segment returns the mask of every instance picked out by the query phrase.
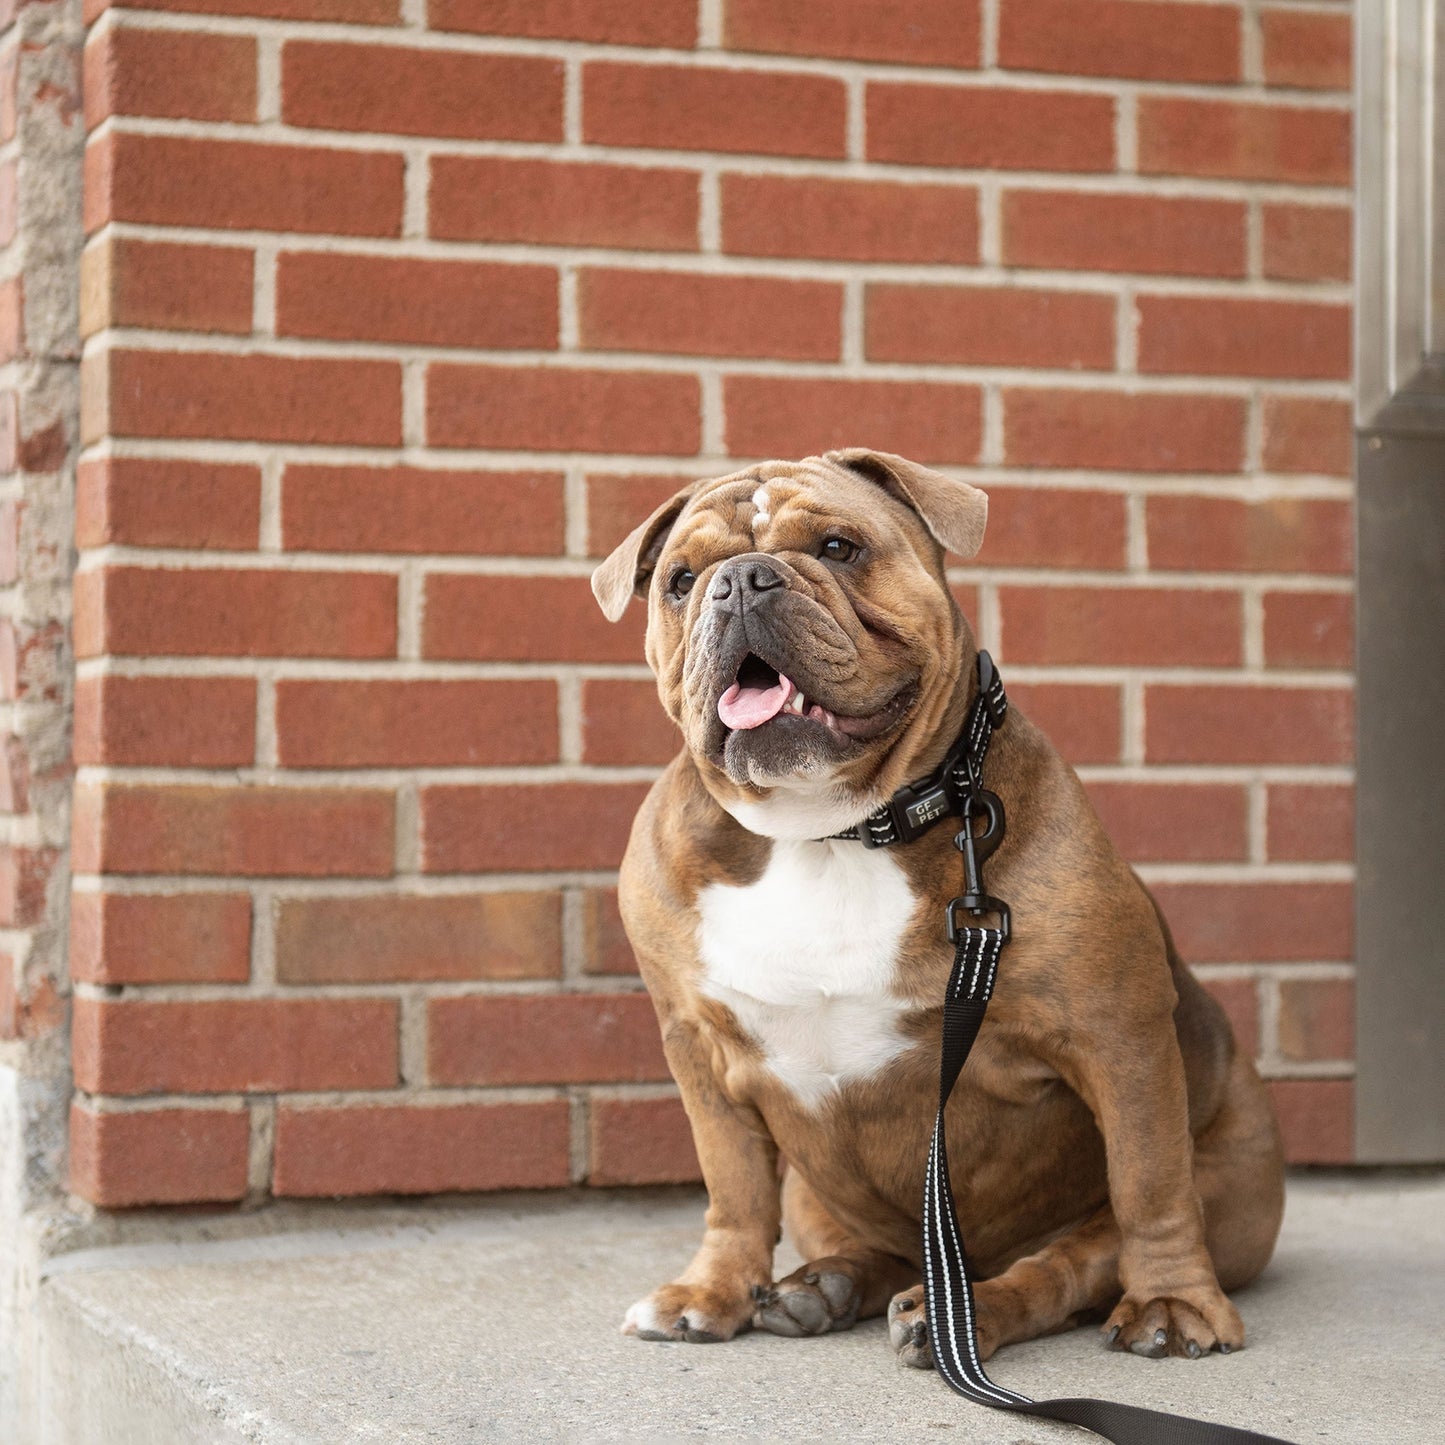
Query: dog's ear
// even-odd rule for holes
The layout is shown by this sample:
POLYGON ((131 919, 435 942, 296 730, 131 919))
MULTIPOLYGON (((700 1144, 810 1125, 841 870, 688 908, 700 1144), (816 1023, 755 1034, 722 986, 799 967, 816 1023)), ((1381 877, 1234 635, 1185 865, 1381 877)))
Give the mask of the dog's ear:
POLYGON ((645 596, 648 584, 672 526, 699 484, 695 482, 674 494, 628 535, 618 546, 592 573, 590 585, 606 619, 614 623, 621 618, 632 595, 645 596))
POLYGON ((989 501, 984 491, 896 455, 863 448, 850 448, 826 452, 824 459, 868 477, 917 512, 937 541, 964 560, 977 554, 984 537, 989 501))

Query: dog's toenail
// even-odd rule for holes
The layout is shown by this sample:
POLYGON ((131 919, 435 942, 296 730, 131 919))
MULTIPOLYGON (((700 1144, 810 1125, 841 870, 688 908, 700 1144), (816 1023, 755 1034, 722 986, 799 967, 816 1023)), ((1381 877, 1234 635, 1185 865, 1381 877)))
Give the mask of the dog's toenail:
POLYGON ((803 1275, 803 1282, 809 1285, 817 1285, 820 1277, 817 1272, 808 1272, 803 1275))
POLYGON ((1199 1344, 1191 1339, 1187 1345, 1187 1353, 1190 1359, 1195 1359, 1199 1358, 1201 1351, 1199 1344))
POLYGON ((927 1325, 922 1321, 916 1321, 911 1328, 911 1335, 913 1343, 917 1345, 921 1345, 926 1341, 927 1331, 927 1325))
POLYGON ((1114 1325, 1110 1330, 1105 1341, 1109 1345, 1113 1345, 1118 1338, 1121 1332, 1121 1325, 1114 1325))
POLYGON ((1230 1353, 1232 1348, 1229 1344, 1221 1342, 1219 1345, 1219 1350, 1221 1354, 1226 1354, 1230 1353))
POLYGON ((898 1302, 897 1309, 901 1312, 911 1311, 916 1307, 915 1302, 912 1297, 898 1302))
POLYGON ((1167 1332, 1162 1328, 1155 1331, 1154 1341, 1156 1345, 1164 1345, 1167 1341, 1167 1332))
POLYGON ((684 1315, 677 1320, 675 1328, 685 1333, 691 1328, 688 1317, 684 1315))

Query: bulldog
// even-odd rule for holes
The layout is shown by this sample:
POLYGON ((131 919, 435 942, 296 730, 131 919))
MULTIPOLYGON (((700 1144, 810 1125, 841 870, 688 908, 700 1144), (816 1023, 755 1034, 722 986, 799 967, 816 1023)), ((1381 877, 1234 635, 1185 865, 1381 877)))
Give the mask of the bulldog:
MULTIPOLYGON (((891 1346, 907 1364, 932 1364, 921 1281, 921 1190, 938 1089, 942 997, 954 954, 944 927, 948 900, 963 891, 956 818, 897 848, 832 837, 857 825, 904 785, 937 769, 956 741, 978 690, 976 640, 946 584, 944 549, 967 560, 982 542, 988 502, 982 491, 890 454, 853 448, 795 462, 773 461, 683 489, 649 516, 595 571, 592 588, 607 618, 617 621, 634 594, 647 600, 646 658, 685 747, 653 787, 636 818, 620 876, 620 906, 693 1132, 709 1198, 702 1244, 684 1272, 629 1308, 622 1329, 645 1339, 715 1343, 752 1327, 787 1336, 816 1335, 887 1313, 891 1346), (784 1224, 805 1265, 775 1281, 772 1258, 784 1224)), ((1242 1320, 1225 1293, 1253 1280, 1271 1257, 1283 1209, 1282 1143, 1266 1091, 1219 1008, 1183 965, 1152 896, 1110 843, 1077 777, 1036 726, 1011 706, 987 753, 985 786, 1003 801, 1007 834, 989 862, 989 891, 1011 903, 1013 927, 987 1017, 947 1109, 948 1161, 976 1281, 978 1354, 1103 1316, 1107 1343, 1138 1354, 1195 1356, 1244 1344, 1242 1320)))

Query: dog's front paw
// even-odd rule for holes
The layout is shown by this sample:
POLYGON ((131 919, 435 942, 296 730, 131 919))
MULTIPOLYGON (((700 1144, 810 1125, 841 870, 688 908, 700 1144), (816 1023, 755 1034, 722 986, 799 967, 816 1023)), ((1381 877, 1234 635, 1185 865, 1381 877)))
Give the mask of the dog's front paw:
POLYGON ((755 1306, 752 1321, 754 1326, 775 1334, 795 1337, 816 1335, 850 1328, 855 1323, 861 1303, 861 1297, 853 1269, 844 1258, 827 1258, 805 1265, 771 1287, 754 1290, 755 1306))
POLYGON ((927 1320, 924 1287, 921 1283, 894 1296, 888 1308, 889 1342, 902 1364, 924 1369, 933 1368, 934 1362, 927 1320))
POLYGON ((749 1326, 753 1308, 753 1299, 747 1289, 737 1292, 675 1282, 660 1288, 628 1308, 621 1331, 648 1340, 710 1343, 726 1341, 749 1326))
POLYGON ((1203 1288, 1188 1292, 1185 1297, 1124 1295, 1103 1328, 1107 1345, 1153 1359, 1167 1355, 1198 1358, 1216 1347, 1222 1354, 1243 1347, 1244 1328, 1238 1312, 1220 1290, 1203 1288))

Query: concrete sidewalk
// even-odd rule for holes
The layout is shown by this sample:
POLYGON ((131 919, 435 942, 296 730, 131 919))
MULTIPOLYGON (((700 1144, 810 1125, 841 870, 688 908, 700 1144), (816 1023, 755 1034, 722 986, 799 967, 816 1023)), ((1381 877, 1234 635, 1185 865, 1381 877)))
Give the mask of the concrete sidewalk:
MULTIPOLYGON (((996 1414, 952 1397, 937 1376, 896 1365, 880 1321, 811 1341, 750 1334, 722 1347, 650 1344, 617 1333, 625 1306, 681 1269, 697 1240, 702 1197, 679 1191, 274 1211, 260 1236, 245 1237, 245 1218, 188 1221, 185 1239, 89 1251, 55 1260, 42 1291, 46 1354, 41 1445, 207 1445, 211 1442, 473 1442, 633 1440, 850 1441, 944 1436, 989 1445, 1042 1445, 1098 1438, 1069 1428, 996 1414)), ((1240 1424, 1299 1442, 1394 1445, 1445 1440, 1445 1174, 1423 1175, 1310 1175, 1293 1178, 1282 1244, 1266 1278, 1239 1297, 1252 1343, 1238 1356, 1153 1362, 1106 1352, 1091 1329, 1004 1350, 989 1367, 999 1382, 1035 1396, 1093 1394, 1240 1424)))

